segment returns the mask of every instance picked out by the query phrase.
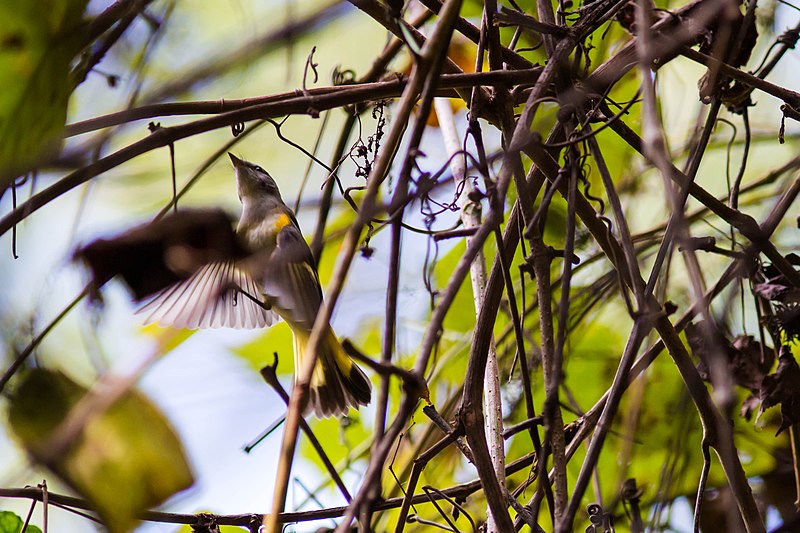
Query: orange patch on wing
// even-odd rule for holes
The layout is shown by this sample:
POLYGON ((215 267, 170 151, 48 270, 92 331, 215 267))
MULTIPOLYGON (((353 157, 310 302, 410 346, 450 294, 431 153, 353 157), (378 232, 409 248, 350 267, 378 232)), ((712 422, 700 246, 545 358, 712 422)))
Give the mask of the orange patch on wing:
POLYGON ((292 224, 292 221, 288 214, 282 213, 275 219, 274 226, 276 232, 278 232, 282 229, 288 225, 292 224))

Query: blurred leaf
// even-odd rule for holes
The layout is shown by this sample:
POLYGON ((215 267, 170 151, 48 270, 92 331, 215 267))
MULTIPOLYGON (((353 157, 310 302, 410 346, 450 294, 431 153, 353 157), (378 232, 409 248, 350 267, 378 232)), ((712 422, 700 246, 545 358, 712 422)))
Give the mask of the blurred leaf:
MULTIPOLYGON (((474 305, 472 287, 468 276, 466 276, 450 308, 463 311, 456 313, 448 313, 444 321, 444 329, 462 332, 473 331, 475 323, 474 305)), ((467 245, 462 241, 436 262, 434 278, 434 289, 444 291, 456 266, 463 256, 467 245)))
POLYGON ((4 83, 0 95, 0 189, 4 188, 16 176, 29 170, 60 144, 62 130, 66 120, 67 105, 72 86, 69 77, 70 64, 84 42, 81 19, 87 0, 47 0, 39 2, 18 2, 10 0, 0 0, 0 80, 15 80, 15 83, 4 83))
POLYGON ((383 337, 382 332, 383 324, 383 320, 379 318, 368 319, 363 321, 359 335, 357 339, 357 347, 365 354, 375 359, 379 359, 382 352, 383 337))
MULTIPOLYGON (((0 511, 0 533, 20 533, 21 529, 24 524, 23 520, 16 514, 10 511, 0 511)), ((41 529, 34 525, 28 524, 25 531, 27 533, 42 533, 41 529)))
POLYGON ((0 514, 0 533, 18 533, 23 524, 22 519, 14 513, 10 511, 2 511, 0 514))
MULTIPOLYGON (((331 217, 326 225, 326 232, 323 240, 324 250, 317 265, 317 269, 320 281, 324 289, 330 281, 332 275, 337 263, 337 257, 346 232, 355 220, 357 214, 350 208, 348 207, 340 210, 335 218, 331 217)), ((359 191, 355 191, 352 195, 356 202, 360 202, 363 194, 359 191)), ((306 236, 309 241, 311 237, 311 230, 306 236)))
MULTIPOLYGON (((191 486, 193 479, 181 445, 164 416, 140 393, 131 390, 106 411, 92 418, 66 452, 45 464, 49 468, 90 502, 111 533, 130 531, 136 525, 138 516, 145 510, 158 505, 177 492, 191 486)), ((11 427, 33 458, 40 462, 49 457, 50 437, 74 406, 87 393, 85 389, 59 372, 35 369, 24 380, 12 401, 9 415, 11 427)))
POLYGON ((150 324, 141 329, 145 334, 153 338, 157 344, 159 353, 165 354, 175 349, 199 330, 194 330, 174 328, 165 328, 155 324, 150 324))
MULTIPOLYGON (((361 444, 369 441, 371 435, 360 421, 361 413, 352 412, 347 418, 341 419, 335 417, 329 418, 308 420, 315 435, 322 445, 333 464, 337 464, 358 450, 361 444)), ((304 458, 308 459, 327 475, 327 471, 317 453, 308 439, 302 438, 300 442, 300 449, 304 458)))
POLYGON ((255 370, 259 370, 265 366, 273 363, 273 353, 278 352, 278 364, 277 371, 278 375, 285 375, 292 374, 294 369, 293 352, 293 338, 292 333, 287 324, 282 321, 272 326, 256 339, 231 351, 246 360, 255 370))

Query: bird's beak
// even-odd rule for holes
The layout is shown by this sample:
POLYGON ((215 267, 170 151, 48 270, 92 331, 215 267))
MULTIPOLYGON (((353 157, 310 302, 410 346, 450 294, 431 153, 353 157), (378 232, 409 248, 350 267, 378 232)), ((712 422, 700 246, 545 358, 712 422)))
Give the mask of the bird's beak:
POLYGON ((228 153, 228 154, 235 168, 238 168, 242 166, 244 162, 233 154, 229 152, 228 153))

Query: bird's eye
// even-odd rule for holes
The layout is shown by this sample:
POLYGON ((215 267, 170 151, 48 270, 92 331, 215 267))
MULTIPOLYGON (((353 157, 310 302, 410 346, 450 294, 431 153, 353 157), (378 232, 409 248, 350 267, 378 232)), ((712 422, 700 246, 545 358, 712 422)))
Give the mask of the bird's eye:
POLYGON ((253 167, 255 171, 263 173, 265 173, 264 169, 261 167, 257 165, 256 165, 253 167))

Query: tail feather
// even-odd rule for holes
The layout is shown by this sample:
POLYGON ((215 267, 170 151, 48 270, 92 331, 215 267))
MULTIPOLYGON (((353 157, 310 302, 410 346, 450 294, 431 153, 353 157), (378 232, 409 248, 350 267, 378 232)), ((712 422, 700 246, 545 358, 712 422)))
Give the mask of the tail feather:
MULTIPOLYGON (((369 404, 371 396, 371 384, 364 372, 346 353, 330 327, 319 347, 317 361, 309 386, 310 398, 308 409, 320 418, 347 414, 350 407, 357 409, 361 405, 369 404)), ((294 331, 295 368, 297 372, 302 366, 303 357, 309 336, 303 332, 294 331)))

